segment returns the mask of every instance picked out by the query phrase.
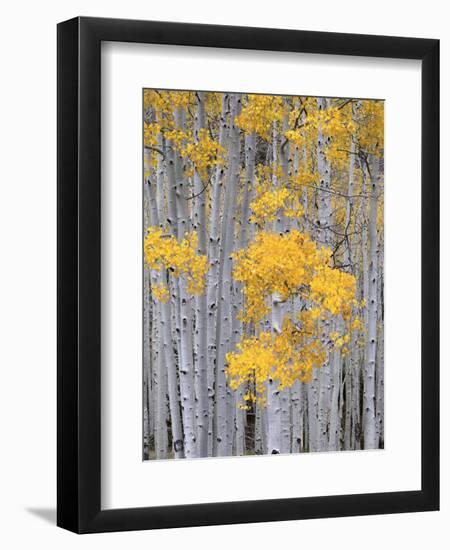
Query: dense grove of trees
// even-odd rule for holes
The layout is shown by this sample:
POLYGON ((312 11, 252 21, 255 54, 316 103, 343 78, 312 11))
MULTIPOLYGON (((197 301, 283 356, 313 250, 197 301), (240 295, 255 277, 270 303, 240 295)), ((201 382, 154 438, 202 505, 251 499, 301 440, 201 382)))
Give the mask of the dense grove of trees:
POLYGON ((384 447, 383 230, 383 150, 384 108, 383 101, 226 93, 144 90, 144 459, 156 459, 370 449, 384 447))

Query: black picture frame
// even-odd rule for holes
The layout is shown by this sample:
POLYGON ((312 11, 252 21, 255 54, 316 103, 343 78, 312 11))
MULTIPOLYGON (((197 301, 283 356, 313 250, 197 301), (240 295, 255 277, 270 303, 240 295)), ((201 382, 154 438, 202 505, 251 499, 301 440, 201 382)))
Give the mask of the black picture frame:
POLYGON ((439 510, 439 40, 424 39, 178 23, 77 17, 58 25, 58 124, 57 131, 58 153, 58 287, 57 466, 57 525, 77 533, 85 533, 271 521, 439 510), (422 174, 421 343, 421 490, 410 491, 221 503, 101 510, 101 372, 100 363, 101 319, 100 206, 101 126, 100 53, 102 41, 110 41, 229 48, 422 60, 422 174))

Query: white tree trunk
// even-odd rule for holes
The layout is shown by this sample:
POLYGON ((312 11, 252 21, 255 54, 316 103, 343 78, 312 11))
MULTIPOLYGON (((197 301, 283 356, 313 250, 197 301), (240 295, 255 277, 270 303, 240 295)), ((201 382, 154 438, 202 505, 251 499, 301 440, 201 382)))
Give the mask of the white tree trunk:
POLYGON ((191 305, 190 298, 187 292, 187 282, 180 276, 178 288, 179 288, 180 314, 180 355, 179 359, 180 393, 184 432, 184 438, 185 454, 186 458, 195 458, 197 454, 195 414, 194 375, 193 350, 192 343, 192 328, 191 305))
POLYGON ((383 246, 380 246, 379 251, 379 272, 378 283, 378 324, 379 328, 377 345, 378 343, 376 370, 376 425, 377 447, 382 448, 384 447, 384 335, 383 292, 383 253, 382 255, 383 246))
MULTIPOLYGON (((239 237, 237 245, 238 250, 246 247, 248 243, 250 220, 250 197, 254 182, 255 168, 255 156, 256 136, 254 132, 245 136, 244 148, 245 156, 245 178, 244 187, 242 195, 242 202, 239 227, 239 237)), ((240 456, 244 454, 245 450, 245 432, 246 416, 245 411, 239 408, 239 404, 243 402, 244 389, 241 385, 235 393, 235 425, 236 431, 235 435, 236 455, 240 456)), ((243 309, 244 303, 243 304, 242 284, 235 281, 234 286, 232 310, 232 318, 233 350, 236 346, 243 333, 243 323, 238 317, 239 312, 243 309)))
MULTIPOLYGON (((318 197, 318 243, 323 246, 331 246, 331 234, 330 230, 332 214, 330 189, 331 185, 331 180, 330 163, 326 156, 326 150, 330 139, 324 135, 322 125, 319 124, 318 133, 317 158, 318 170, 320 179, 318 197)), ((321 368, 319 373, 317 439, 318 451, 327 450, 328 446, 328 439, 331 381, 331 370, 330 361, 328 358, 321 368)), ((319 111, 325 111, 329 106, 329 100, 325 98, 318 98, 317 103, 319 111)), ((323 322, 322 344, 326 345, 330 320, 323 322)))
POLYGON ((216 384, 215 388, 216 400, 216 420, 215 443, 217 456, 226 456, 228 449, 227 399, 227 386, 225 370, 225 357, 231 346, 231 280, 232 260, 231 255, 235 234, 235 215, 237 194, 240 172, 240 138, 239 129, 235 123, 235 118, 240 112, 241 99, 240 94, 230 94, 230 139, 228 160, 227 183, 222 220, 221 244, 219 269, 218 300, 216 331, 217 352, 216 365, 216 384))
MULTIPOLYGON (((352 255, 352 242, 349 234, 351 221, 354 214, 354 184, 355 162, 356 148, 354 139, 352 139, 349 157, 349 167, 345 224, 344 231, 346 240, 344 250, 344 269, 348 272, 356 276, 354 261, 352 255)), ((355 331, 352 331, 350 338, 350 354, 345 362, 345 411, 344 434, 344 450, 350 450, 351 446, 352 416, 352 391, 353 373, 356 367, 354 360, 354 349, 357 344, 355 336, 355 331)), ((354 119, 354 108, 352 105, 352 116, 354 119)))
MULTIPOLYGON (((167 426, 167 371, 165 366, 163 340, 161 336, 162 317, 161 312, 161 305, 156 300, 150 301, 150 290, 151 284, 161 284, 162 280, 161 270, 154 270, 150 271, 146 269, 144 273, 144 284, 146 289, 144 293, 144 365, 146 361, 146 354, 150 355, 154 368, 152 377, 147 372, 147 390, 151 389, 149 383, 153 382, 151 393, 153 402, 152 406, 148 402, 148 409, 153 417, 155 454, 156 458, 167 458, 168 439, 167 426)), ((161 226, 161 222, 163 218, 164 200, 164 166, 163 157, 159 154, 157 158, 156 179, 154 184, 151 176, 146 183, 144 198, 146 207, 144 211, 144 227, 151 225, 155 227, 161 226)), ((159 136, 159 149, 163 150, 162 137, 159 136)), ((150 166, 149 158, 145 165, 150 166)))
POLYGON ((352 413, 351 441, 350 439, 351 449, 358 450, 361 448, 361 420, 360 397, 360 386, 361 382, 360 380, 361 360, 358 347, 355 346, 352 351, 352 399, 351 403, 352 413))
POLYGON ((168 373, 168 385, 169 401, 171 420, 172 442, 172 447, 175 458, 184 458, 184 440, 179 403, 178 382, 176 368, 176 362, 172 345, 172 335, 171 324, 172 320, 170 308, 170 301, 161 305, 162 314, 161 317, 161 322, 163 338, 163 348, 166 366, 168 373))
MULTIPOLYGON (((267 413, 268 421, 267 444, 267 454, 279 454, 281 450, 282 416, 280 402, 280 393, 278 387, 278 381, 274 380, 273 378, 269 377, 267 385, 267 413)), ((275 294, 272 297, 272 331, 275 336, 281 332, 282 316, 282 311, 280 297, 275 294)))
MULTIPOLYGON (((207 366, 207 309, 206 292, 204 292, 195 298, 196 309, 195 314, 195 333, 196 371, 195 386, 196 390, 197 450, 197 456, 206 457, 208 448, 208 430, 209 424, 207 366)), ((207 254, 206 231, 205 196, 205 185, 196 169, 194 175, 193 229, 198 233, 198 248, 197 253, 203 255, 207 254)), ((194 129, 195 139, 199 141, 200 131, 205 125, 205 92, 197 92, 198 103, 194 121, 195 125, 194 129)))
POLYGON ((371 183, 369 218, 369 238, 370 248, 369 281, 368 320, 367 345, 367 354, 364 375, 364 392, 363 396, 364 410, 364 449, 370 449, 377 448, 375 409, 375 375, 377 344, 377 315, 378 300, 377 291, 378 269, 378 248, 377 225, 377 206, 378 184, 378 162, 376 159, 371 163, 370 185, 371 183))
POLYGON ((166 415, 167 411, 167 370, 162 352, 157 355, 157 374, 156 378, 157 382, 156 393, 155 445, 155 454, 157 459, 166 459, 167 457, 168 438, 167 429, 167 419, 166 415))
MULTIPOLYGON (((178 346, 178 364, 180 387, 180 395, 184 437, 184 452, 186 458, 193 458, 197 455, 195 413, 194 373, 194 366, 192 336, 193 330, 191 298, 187 291, 187 283, 183 276, 176 280, 172 280, 172 296, 175 306, 174 310, 176 330, 174 334, 174 340, 178 346)), ((190 228, 187 203, 188 186, 185 180, 183 172, 183 161, 179 153, 172 147, 169 151, 167 172, 168 178, 168 213, 173 235, 180 241, 190 228)), ((184 108, 180 107, 175 112, 175 121, 178 129, 183 131, 185 124, 184 108)))
POLYGON ((330 406, 330 415, 329 438, 328 450, 333 451, 338 451, 340 446, 340 401, 339 401, 341 394, 341 367, 342 357, 339 349, 335 349, 333 353, 332 386, 332 394, 330 406))
MULTIPOLYGON (((172 326, 172 321, 171 300, 161 304, 161 320, 163 340, 163 347, 166 366, 168 373, 168 387, 172 434, 172 447, 175 458, 184 458, 185 454, 184 449, 184 438, 180 412, 177 371, 177 363, 173 352, 172 339, 173 335, 172 326)), ((176 185, 172 144, 168 140, 165 145, 166 171, 168 177, 167 182, 167 219, 170 231, 176 238, 177 234, 176 185)), ((168 280, 166 271, 164 268, 161 272, 161 279, 166 282, 168 280)))
MULTIPOLYGON (((207 376, 209 404, 208 410, 209 414, 208 433, 208 456, 212 456, 215 445, 213 441, 215 402, 215 380, 217 345, 217 335, 216 330, 218 295, 220 256, 220 216, 222 204, 222 192, 225 167, 221 164, 217 166, 213 180, 210 210, 209 238, 208 249, 209 268, 207 276, 207 353, 208 369, 207 376)), ((223 149, 227 145, 229 126, 228 122, 229 116, 229 94, 223 94, 219 131, 219 144, 223 149)))
POLYGON ((302 451, 303 435, 303 421, 302 392, 302 387, 301 382, 297 380, 294 384, 291 393, 292 399, 291 403, 292 421, 292 438, 291 453, 298 453, 302 451))

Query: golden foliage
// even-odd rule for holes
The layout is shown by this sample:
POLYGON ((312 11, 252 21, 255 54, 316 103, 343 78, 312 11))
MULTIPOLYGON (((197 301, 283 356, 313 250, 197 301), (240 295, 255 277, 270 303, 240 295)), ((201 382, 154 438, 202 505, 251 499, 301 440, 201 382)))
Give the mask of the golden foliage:
POLYGON ((358 118, 357 137, 361 148, 367 153, 371 153, 378 156, 382 153, 384 146, 384 101, 362 101, 358 113, 358 118))
POLYGON ((289 130, 284 133, 287 139, 301 148, 306 145, 317 142, 319 128, 326 141, 325 152, 327 159, 339 168, 343 168, 350 152, 352 139, 364 153, 381 154, 384 146, 384 105, 383 101, 367 100, 349 101, 343 105, 338 103, 330 105, 327 109, 319 110, 312 105, 308 104, 308 114, 299 128, 289 130))
POLYGON ((146 89, 144 91, 144 112, 152 109, 157 118, 158 122, 164 122, 165 126, 174 126, 174 113, 180 106, 185 108, 195 101, 194 93, 187 91, 165 91, 146 89))
POLYGON ((156 146, 157 142, 157 137, 161 130, 160 124, 156 122, 150 123, 144 122, 144 146, 149 147, 156 146))
POLYGON ((168 288, 164 283, 156 283, 158 284, 152 286, 152 293, 156 300, 162 303, 166 303, 169 300, 170 296, 168 288))
POLYGON ((355 297, 356 283, 354 276, 329 266, 331 251, 325 248, 318 248, 308 235, 295 230, 283 235, 263 231, 257 235, 255 241, 246 249, 235 254, 234 278, 241 283, 246 305, 240 315, 244 322, 255 324, 271 312, 274 295, 283 303, 296 296, 305 306, 293 320, 285 315, 281 332, 263 332, 254 337, 245 337, 237 346, 237 351, 227 354, 227 373, 230 378, 231 387, 235 389, 244 383, 254 380, 258 399, 263 395, 265 382, 270 378, 276 382, 280 389, 292 386, 296 380, 309 381, 314 367, 320 367, 327 355, 328 343, 340 349, 349 341, 349 335, 328 331, 330 317, 340 317, 346 321, 350 320, 352 304, 356 305, 355 297))
POLYGON ((243 108, 239 116, 236 117, 235 121, 239 128, 248 133, 254 132, 267 141, 270 139, 274 123, 282 121, 284 114, 283 98, 279 96, 255 95, 249 94, 246 105, 243 108))
POLYGON ((242 383, 255 383, 255 394, 251 395, 251 400, 258 400, 259 404, 264 404, 265 383, 270 379, 276 382, 279 390, 290 387, 297 381, 307 382, 311 380, 313 368, 319 368, 327 358, 327 350, 318 338, 311 337, 304 327, 295 325, 290 319, 286 318, 280 333, 263 332, 257 337, 244 337, 237 347, 237 352, 227 354, 227 374, 230 379, 230 388, 237 389, 242 383))
POLYGON ((199 133, 199 137, 198 141, 188 143, 182 151, 182 154, 191 161, 194 170, 197 170, 202 180, 206 179, 208 175, 208 169, 219 164, 223 164, 224 154, 224 150, 220 147, 219 143, 211 138, 206 129, 202 128, 199 133))
POLYGON ((252 212, 250 219, 251 222, 261 225, 275 221, 278 213, 282 210, 286 217, 301 217, 304 212, 303 208, 296 194, 284 187, 281 187, 276 189, 265 191, 258 196, 250 205, 252 212))
MULTIPOLYGON (((207 270, 207 259, 205 255, 197 254, 197 250, 198 240, 196 232, 186 233, 180 244, 172 235, 165 235, 161 229, 150 226, 144 239, 144 259, 149 268, 154 269, 164 268, 169 270, 174 277, 186 276, 187 280, 187 289, 190 294, 199 295, 204 291, 205 277, 207 270)), ((166 296, 160 288, 154 293, 155 297, 159 299, 166 296)))
POLYGON ((282 236, 271 232, 262 232, 257 235, 255 241, 246 249, 234 254, 235 264, 233 275, 236 280, 242 283, 245 302, 245 312, 241 313, 243 321, 254 322, 259 320, 271 310, 267 302, 267 298, 276 292, 284 302, 291 296, 298 295, 312 300, 334 315, 343 311, 343 306, 353 298, 355 290, 355 280, 353 276, 329 267, 330 249, 318 248, 315 242, 306 234, 294 230, 282 236))
MULTIPOLYGON (((275 129, 281 138, 277 147, 281 150, 283 140, 287 140, 288 165, 292 167, 294 149, 300 161, 294 170, 288 169, 286 174, 279 163, 257 164, 254 182, 256 192, 250 204, 250 222, 258 226, 254 240, 248 247, 233 254, 233 277, 242 290, 244 307, 238 316, 249 328, 234 351, 227 354, 227 372, 232 390, 245 383, 244 409, 256 400, 264 404, 267 381, 271 379, 282 389, 293 385, 297 380, 309 382, 314 368, 321 367, 332 348, 345 356, 349 352, 351 331, 363 332, 362 322, 354 310, 366 307, 365 303, 355 301, 356 279, 348 273, 330 266, 331 251, 316 244, 308 234, 293 229, 282 235, 264 230, 280 216, 300 219, 305 215, 302 200, 313 202, 315 190, 302 194, 304 188, 315 188, 319 181, 317 151, 319 131, 325 139, 322 145, 331 170, 333 222, 342 229, 346 220, 346 194, 348 182, 348 163, 351 149, 362 159, 368 155, 380 156, 383 152, 384 105, 382 101, 330 99, 326 109, 318 109, 316 98, 293 98, 251 94, 244 98, 242 109, 234 122, 244 133, 255 133, 272 147, 271 140, 275 129), (267 324, 275 296, 281 301, 282 325, 280 330, 267 330, 267 324), (283 306, 294 300, 301 304, 300 310, 283 306)), ((144 107, 148 115, 144 124, 144 145, 153 149, 163 140, 183 158, 184 176, 189 177, 196 171, 205 183, 212 168, 225 162, 225 152, 215 139, 223 94, 205 93, 205 109, 208 131, 203 127, 195 137, 191 112, 197 102, 196 93, 144 90, 144 107), (182 127, 176 114, 189 115, 182 127)), ((150 227, 144 239, 145 262, 152 269, 167 269, 170 277, 186 277, 189 294, 199 294, 204 291, 207 257, 197 253, 197 233, 186 233, 180 241, 158 228, 150 227)), ((163 303, 171 297, 165 282, 152 286, 153 297, 163 303)), ((357 162, 354 168, 355 196, 361 193, 357 183, 363 179, 357 162)), ((157 151, 149 151, 146 157, 146 170, 155 166, 157 151)), ((381 200, 378 207, 378 227, 382 228, 383 209, 381 200)), ((358 231, 354 214, 347 231, 358 231)), ((357 198, 353 206, 355 210, 363 208, 363 203, 357 198)), ((310 223, 306 217, 304 225, 310 223)))
POLYGON ((227 375, 230 381, 230 387, 235 390, 244 385, 254 386, 254 392, 249 394, 243 401, 257 401, 261 405, 265 404, 266 383, 272 379, 279 391, 293 386, 297 380, 306 383, 311 381, 314 368, 321 368, 327 359, 329 351, 334 348, 340 350, 341 355, 345 355, 349 352, 350 332, 327 331, 322 315, 317 316, 317 308, 301 311, 295 320, 285 316, 281 333, 265 331, 260 332, 258 336, 244 336, 237 345, 236 351, 228 353, 226 357, 227 365, 227 375))

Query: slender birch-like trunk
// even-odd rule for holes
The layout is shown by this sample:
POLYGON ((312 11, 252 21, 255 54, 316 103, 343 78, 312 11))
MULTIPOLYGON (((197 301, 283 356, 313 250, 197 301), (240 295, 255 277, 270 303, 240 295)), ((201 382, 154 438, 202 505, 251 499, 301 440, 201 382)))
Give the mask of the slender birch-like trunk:
POLYGON ((263 414, 262 408, 257 402, 255 405, 255 437, 254 450, 255 454, 264 454, 266 448, 263 439, 263 427, 262 412, 263 414))
MULTIPOLYGON (((187 291, 187 282, 183 276, 176 280, 172 281, 173 300, 175 305, 175 315, 176 323, 175 340, 178 344, 178 368, 179 372, 181 409, 183 421, 184 441, 184 450, 186 458, 193 458, 197 456, 195 412, 193 344, 192 339, 193 327, 191 298, 187 291)), ((168 174, 169 202, 169 213, 170 219, 175 219, 173 226, 173 234, 181 241, 185 234, 190 228, 187 200, 188 188, 183 172, 183 161, 180 155, 173 146, 170 152, 168 174)), ((183 107, 178 107, 175 112, 175 122, 178 129, 183 131, 185 124, 185 115, 183 107)))
POLYGON ((235 117, 240 113, 241 98, 240 94, 230 94, 230 137, 228 161, 227 180, 222 220, 221 243, 219 271, 218 300, 216 330, 217 353, 216 366, 216 430, 215 443, 217 456, 226 456, 228 448, 227 401, 227 386, 225 370, 225 355, 230 350, 231 338, 231 278, 232 260, 231 255, 235 232, 235 211, 240 172, 240 138, 239 129, 235 122, 235 117))
MULTIPOLYGON (((331 177, 330 164, 326 155, 326 150, 330 139, 324 135, 323 129, 323 125, 319 123, 318 133, 317 156, 317 162, 320 181, 318 195, 318 243, 323 246, 327 246, 331 245, 330 238, 331 217, 332 217, 330 188, 331 186, 331 177)), ((328 430, 330 401, 331 379, 331 366, 328 358, 320 369, 319 374, 317 440, 318 450, 327 450, 328 446, 328 430)), ((318 98, 317 102, 319 113, 325 110, 329 107, 329 100, 325 98, 318 98)), ((330 321, 326 319, 323 323, 323 328, 322 343, 326 345, 327 334, 330 321)))
MULTIPOLYGON (((213 441, 215 402, 215 376, 217 347, 216 340, 217 334, 216 330, 218 301, 218 293, 220 258, 220 218, 222 202, 222 191, 225 168, 224 164, 218 164, 213 179, 210 210, 209 239, 208 248, 209 268, 207 276, 207 355, 208 365, 207 369, 209 406, 208 445, 208 456, 212 455, 215 445, 213 441)), ((228 138, 229 126, 229 94, 223 94, 219 130, 219 145, 222 149, 226 148, 228 138)))
POLYGON ((350 441, 351 449, 359 450, 361 447, 361 427, 360 388, 361 380, 360 382, 361 359, 358 346, 355 346, 352 351, 352 364, 354 368, 352 368, 352 397, 351 406, 352 410, 351 437, 350 441))
POLYGON ((303 383, 301 385, 301 428, 302 440, 300 446, 300 452, 308 452, 309 450, 308 446, 309 438, 309 428, 308 407, 308 403, 307 384, 303 383))
POLYGON ((186 282, 181 276, 179 280, 180 322, 181 331, 180 336, 180 356, 179 360, 180 394, 182 410, 184 433, 184 441, 186 458, 193 458, 197 456, 195 412, 194 377, 193 349, 192 344, 192 323, 190 298, 188 296, 186 282))
POLYGON ((317 368, 314 368, 312 375, 312 379, 309 383, 307 388, 308 404, 308 415, 309 437, 309 448, 310 452, 315 452, 319 451, 319 424, 318 420, 319 410, 319 372, 317 368))
MULTIPOLYGON (((152 316, 154 313, 151 301, 151 294, 150 271, 144 266, 143 279, 143 375, 144 383, 143 387, 144 419, 143 427, 144 435, 144 456, 148 454, 153 428, 152 424, 154 420, 152 407, 153 393, 151 385, 151 376, 152 350, 151 346, 152 338, 152 316)), ((144 223, 144 227, 149 226, 152 215, 151 210, 155 208, 151 199, 152 179, 152 174, 150 168, 150 177, 144 180, 144 190, 143 197, 144 207, 143 211, 144 223)), ((144 151, 145 166, 150 167, 149 154, 147 150, 144 151)))
MULTIPOLYGON (((297 380, 294 384, 291 394, 291 407, 292 433, 291 452, 296 453, 301 452, 304 442, 304 428, 303 424, 304 416, 304 409, 302 401, 302 386, 301 382, 297 380)), ((294 145, 292 172, 294 177, 298 177, 300 170, 300 147, 296 144, 294 145)), ((298 297, 294 297, 293 302, 293 312, 296 316, 300 310, 301 301, 298 297)), ((306 224, 307 210, 307 202, 304 201, 304 194, 302 191, 302 205, 304 209, 304 225, 306 224)), ((297 218, 295 221, 297 229, 299 227, 299 222, 297 218)), ((306 155, 306 148, 305 146, 304 154, 306 155)))
POLYGON ((377 342, 378 346, 377 352, 376 373, 376 427, 377 447, 384 448, 384 336, 383 291, 383 253, 382 255, 383 246, 379 246, 379 258, 378 297, 378 338, 377 342))
POLYGON ((338 451, 340 444, 340 401, 339 401, 341 394, 341 375, 342 357, 339 349, 334 349, 332 356, 333 363, 332 376, 332 385, 330 409, 329 441, 328 450, 333 451, 338 451))
MULTIPOLYGON (((305 213, 304 226, 306 232, 310 232, 310 225, 308 217, 308 206, 309 208, 308 199, 308 187, 304 185, 302 192, 302 204, 305 213)), ((308 171, 308 155, 306 146, 303 146, 303 168, 305 173, 309 172, 308 171)))
MULTIPOLYGON (((350 411, 350 423, 349 446, 346 450, 355 449, 360 449, 361 418, 360 403, 360 374, 361 366, 359 342, 360 336, 360 332, 358 328, 351 331, 350 342, 350 353, 347 366, 350 377, 350 381, 348 389, 350 391, 349 402, 346 401, 346 406, 350 411)), ((361 273, 362 272, 360 243, 356 243, 353 259, 353 263, 357 280, 357 298, 359 301, 362 297, 361 278, 361 273)), ((357 220, 357 225, 361 226, 362 213, 362 209, 360 204, 357 220)))
MULTIPOLYGON (((369 245, 368 230, 368 212, 367 189, 367 171, 364 163, 361 163, 362 177, 361 217, 362 233, 361 243, 362 279, 362 293, 364 302, 363 315, 364 327, 367 332, 368 326, 368 320, 369 284, 369 258, 368 249, 369 245)), ((362 360, 362 370, 364 370, 367 359, 367 338, 365 338, 365 342, 362 360)), ((363 430, 365 411, 362 404, 361 413, 361 424, 360 428, 362 437, 363 434, 363 430)), ((364 376, 361 376, 361 390, 364 382, 364 376)))
MULTIPOLYGON (((268 422, 267 439, 267 454, 279 454, 281 450, 282 414, 281 413, 280 399, 278 386, 278 382, 270 376, 267 385, 267 418, 268 422)), ((272 297, 272 331, 275 336, 281 332, 282 314, 281 300, 275 293, 272 297)))
MULTIPOLYGON (((291 392, 290 387, 280 391, 281 423, 281 437, 280 452, 285 454, 290 452, 291 444, 291 392)), ((282 169, 283 179, 282 186, 289 178, 290 144, 286 138, 281 137, 280 142, 280 160, 282 169)), ((283 212, 281 220, 281 226, 280 231, 284 233, 290 231, 291 227, 291 219, 286 217, 283 212)), ((289 127, 287 113, 283 117, 282 137, 288 131, 289 127)), ((277 146, 277 140, 275 140, 273 145, 277 146)), ((283 309, 286 310, 286 303, 283 309)), ((281 325, 283 320, 282 318, 281 325)))
MULTIPOLYGON (((282 418, 283 418, 279 386, 279 382, 275 380, 269 375, 267 386, 267 454, 280 454, 282 451, 282 418)), ((271 330, 274 337, 281 333, 283 320, 284 306, 280 296, 275 293, 272 298, 271 330)), ((272 166, 274 171, 272 183, 273 187, 276 188, 280 185, 275 171, 278 164, 278 142, 279 138, 276 123, 274 123, 272 133, 272 166)), ((278 211, 274 226, 274 231, 282 235, 284 228, 282 214, 278 211)))
MULTIPOLYGON (((354 210, 354 184, 355 164, 356 148, 354 139, 352 137, 350 146, 348 180, 345 221, 344 224, 345 241, 344 254, 344 269, 350 273, 355 274, 355 268, 352 256, 352 244, 350 236, 350 226, 354 210)), ((351 443, 352 417, 351 403, 352 401, 352 383, 353 373, 356 366, 354 362, 354 355, 353 350, 356 345, 355 332, 353 331, 350 337, 350 348, 351 352, 349 357, 345 364, 345 411, 344 434, 344 449, 349 451, 351 443)), ((355 113, 355 109, 352 104, 352 118, 354 119, 355 113)))
MULTIPOLYGON (((160 270, 152 270, 144 269, 144 367, 147 361, 147 353, 154 368, 152 374, 148 371, 146 375, 148 391, 151 386, 151 392, 153 403, 147 402, 150 417, 149 430, 153 423, 152 430, 154 437, 155 458, 167 458, 168 439, 166 414, 167 406, 167 372, 164 367, 164 352, 161 334, 161 304, 156 301, 151 302, 151 284, 162 284, 162 275, 160 270)), ((163 158, 160 153, 157 158, 156 177, 154 184, 151 177, 146 181, 144 196, 144 228, 150 224, 154 226, 161 226, 161 221, 163 217, 164 177, 164 165, 163 158)), ((164 149, 161 135, 159 141, 160 150, 164 149)), ((150 161, 146 155, 146 165, 150 167, 150 161)))
MULTIPOLYGON (((172 341, 170 301, 162 305, 161 323, 163 338, 163 350, 168 373, 168 385, 169 401, 171 420, 172 442, 172 447, 175 458, 184 458, 184 440, 179 403, 178 382, 176 368, 176 360, 173 352, 172 341)), ((165 269, 164 276, 166 276, 165 269)))
POLYGON ((152 328, 151 315, 152 317, 151 295, 150 274, 149 270, 145 267, 143 277, 144 292, 143 309, 143 360, 144 382, 143 392, 144 414, 144 438, 145 444, 148 449, 152 431, 152 405, 151 401, 153 394, 151 383, 151 366, 152 358, 151 356, 152 328))
MULTIPOLYGON (((330 138, 324 134, 323 124, 320 122, 318 130, 317 157, 317 166, 320 180, 318 194, 318 209, 317 232, 317 239, 319 244, 323 246, 327 246, 331 244, 331 233, 330 231, 332 214, 331 203, 331 169, 329 160, 327 158, 326 153, 330 138)), ((319 113, 325 111, 329 106, 329 101, 325 98, 318 98, 317 101, 319 113)))
MULTIPOLYGON (((195 386, 196 390, 197 452, 198 456, 206 458, 208 447, 208 427, 209 423, 207 367, 207 309, 206 292, 195 297, 195 331, 196 373, 195 386)), ((198 171, 194 169, 194 176, 193 228, 197 232, 198 240, 198 246, 197 253, 203 255, 207 254, 205 199, 205 185, 198 171)), ((205 92, 197 92, 197 109, 194 120, 194 137, 198 143, 200 134, 205 125, 205 92)))
POLYGON ((167 419, 166 415, 167 407, 167 371, 164 359, 163 353, 159 353, 157 357, 157 374, 156 378, 157 382, 156 395, 155 443, 155 452, 156 458, 161 459, 167 458, 168 439, 167 428, 167 419))
POLYGON ((298 453, 302 451, 303 433, 303 410, 301 397, 302 391, 301 382, 297 380, 294 384, 291 393, 291 407, 292 429, 292 434, 291 453, 298 453))
MULTIPOLYGON (((241 214, 239 228, 238 250, 245 248, 248 244, 250 208, 250 196, 253 185, 255 172, 255 156, 256 136, 254 132, 245 136, 244 144, 245 160, 245 176, 244 187, 242 195, 242 201, 241 214)), ((236 392, 235 412, 236 420, 236 431, 235 435, 236 453, 239 456, 244 454, 245 450, 245 422, 246 418, 245 411, 238 407, 243 402, 244 388, 241 386, 236 392)), ((244 308, 242 289, 241 283, 237 282, 234 285, 232 318, 233 348, 234 350, 243 332, 243 322, 238 318, 239 312, 244 308)))
MULTIPOLYGON (((172 448, 175 458, 184 458, 185 454, 184 449, 184 439, 179 400, 177 366, 172 344, 172 322, 171 301, 167 301, 161 305, 161 328, 163 339, 163 350, 168 372, 168 384, 169 404, 171 419, 172 441, 172 448)), ((165 142, 166 172, 168 177, 167 204, 167 219, 171 233, 176 236, 177 231, 176 224, 177 218, 175 197, 176 195, 176 186, 173 156, 173 147, 170 141, 165 142)), ((161 268, 161 279, 167 282, 167 271, 161 268)))
POLYGON ((370 165, 371 169, 370 178, 371 189, 370 194, 369 223, 369 244, 370 248, 369 281, 368 322, 367 345, 367 354, 364 372, 364 392, 363 396, 364 410, 364 449, 373 449, 377 447, 376 435, 375 392, 375 377, 377 342, 377 318, 378 298, 377 293, 378 271, 378 248, 377 225, 378 177, 379 176, 378 163, 378 159, 371 159, 370 165))

